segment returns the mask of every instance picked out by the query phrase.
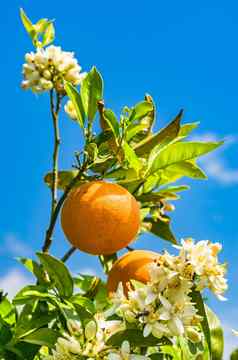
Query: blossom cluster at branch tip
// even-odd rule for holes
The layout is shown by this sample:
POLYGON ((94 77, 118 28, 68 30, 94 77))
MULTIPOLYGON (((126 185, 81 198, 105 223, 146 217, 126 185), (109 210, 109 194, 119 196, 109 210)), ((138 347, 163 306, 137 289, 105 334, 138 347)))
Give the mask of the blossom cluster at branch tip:
POLYGON ((34 52, 26 53, 25 58, 26 63, 23 66, 23 75, 24 79, 21 84, 22 89, 31 89, 35 93, 41 93, 55 88, 57 92, 62 93, 64 92, 64 80, 69 82, 75 86, 81 83, 86 74, 81 72, 81 68, 73 52, 67 52, 62 50, 61 47, 51 45, 46 48, 42 48, 38 49, 34 52))

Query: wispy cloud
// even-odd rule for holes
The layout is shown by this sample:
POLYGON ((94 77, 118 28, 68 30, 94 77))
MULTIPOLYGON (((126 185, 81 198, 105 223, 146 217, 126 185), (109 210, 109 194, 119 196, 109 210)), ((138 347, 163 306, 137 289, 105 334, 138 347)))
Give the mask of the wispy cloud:
MULTIPOLYGON (((238 183, 238 168, 233 168, 228 164, 224 154, 224 150, 232 145, 237 142, 237 137, 232 135, 228 135, 223 138, 225 142, 223 146, 218 150, 205 156, 198 161, 202 166, 206 173, 209 177, 224 185, 234 185, 238 183)), ((198 136, 192 138, 192 140, 197 141, 197 140, 202 141, 217 141, 221 140, 216 134, 212 133, 205 133, 205 134, 198 136)))
POLYGON ((24 286, 31 282, 32 282, 31 278, 27 276, 21 271, 17 269, 13 268, 14 269, 10 269, 8 273, 1 278, 0 279, 0 288, 4 290, 5 293, 8 293, 9 298, 13 298, 16 293, 24 286))
POLYGON ((0 253, 8 253, 13 256, 28 256, 32 255, 32 249, 24 242, 20 240, 16 234, 12 233, 8 233, 4 235, 1 248, 0 253))

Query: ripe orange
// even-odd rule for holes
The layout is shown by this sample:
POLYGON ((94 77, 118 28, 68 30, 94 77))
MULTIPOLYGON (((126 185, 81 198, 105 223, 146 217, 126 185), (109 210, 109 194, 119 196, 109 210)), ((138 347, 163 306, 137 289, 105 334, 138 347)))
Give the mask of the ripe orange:
POLYGON ((135 250, 125 254, 114 263, 113 266, 108 275, 107 288, 109 296, 116 291, 118 286, 120 282, 122 282, 125 294, 127 294, 130 284, 130 280, 133 279, 145 283, 149 282, 149 272, 148 265, 156 260, 160 255, 160 254, 151 251, 141 250, 135 250))
POLYGON ((61 222, 64 233, 73 246, 85 252, 96 255, 111 254, 129 245, 135 238, 138 232, 140 225, 140 211, 138 202, 135 199, 126 189, 116 184, 99 181, 92 181, 72 190, 70 193, 63 206, 61 216, 61 222))

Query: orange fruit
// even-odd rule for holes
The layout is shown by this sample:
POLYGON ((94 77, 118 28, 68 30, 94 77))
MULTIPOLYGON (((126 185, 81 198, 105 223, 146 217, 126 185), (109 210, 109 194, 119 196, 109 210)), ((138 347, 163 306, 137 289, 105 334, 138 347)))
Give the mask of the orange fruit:
POLYGON ((94 181, 84 184, 77 188, 72 189, 62 208, 61 218, 61 222, 63 230, 70 243, 75 247, 85 252, 96 255, 111 254, 129 245, 135 238, 138 232, 140 225, 140 210, 139 205, 135 198, 124 188, 119 185, 102 181, 94 181))
POLYGON ((160 254, 151 251, 141 250, 135 250, 125 254, 121 257, 113 264, 112 268, 109 273, 107 283, 107 288, 109 296, 116 291, 120 282, 122 282, 125 295, 128 291, 130 286, 130 280, 133 279, 141 282, 146 283, 150 280, 149 273, 148 265, 156 260, 160 255, 160 254))

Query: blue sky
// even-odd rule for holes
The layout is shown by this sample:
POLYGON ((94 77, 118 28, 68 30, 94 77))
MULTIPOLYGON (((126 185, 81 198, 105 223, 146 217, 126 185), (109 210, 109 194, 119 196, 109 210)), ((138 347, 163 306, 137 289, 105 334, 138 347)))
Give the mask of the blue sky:
MULTIPOLYGON (((238 231, 236 227, 238 171, 237 157, 238 123, 237 91, 238 75, 237 69, 238 59, 237 38, 238 26, 237 19, 238 5, 236 1, 164 2, 156 0, 144 1, 96 2, 68 1, 67 3, 56 1, 13 0, 1 3, 1 58, 1 135, 0 148, 2 173, 0 179, 1 190, 0 229, 0 284, 12 289, 25 282, 28 276, 14 260, 17 255, 33 256, 35 250, 40 248, 48 218, 49 192, 43 183, 43 176, 49 170, 52 146, 48 99, 46 95, 37 97, 20 89, 21 69, 25 53, 32 50, 31 43, 20 23, 18 11, 21 5, 35 22, 41 17, 55 18, 56 44, 62 46, 64 50, 74 51, 85 72, 95 64, 103 75, 105 82, 105 103, 118 112, 124 104, 132 105, 142 99, 145 92, 152 94, 158 107, 158 126, 162 126, 172 118, 181 107, 185 109, 184 122, 201 121, 197 136, 201 138, 227 139, 226 145, 201 163, 210 176, 208 181, 195 182, 183 180, 193 188, 182 196, 182 200, 176 203, 176 211, 173 217, 174 230, 178 238, 185 236, 222 242, 224 248, 222 259, 228 261, 230 289, 227 303, 223 304, 211 297, 210 303, 220 315, 226 327, 238 327, 237 299, 238 267, 237 261, 238 243, 238 231)), ((67 168, 71 167, 73 151, 79 149, 81 140, 79 127, 62 115, 60 122, 63 138, 61 167, 67 168)), ((76 271, 94 268, 99 271, 97 259, 81 254, 76 254, 69 263, 72 270, 76 271)), ((138 248, 162 249, 165 243, 155 238, 147 236, 136 243, 138 248)), ((68 246, 58 227, 53 248, 54 254, 61 256, 68 246)))

